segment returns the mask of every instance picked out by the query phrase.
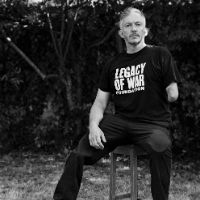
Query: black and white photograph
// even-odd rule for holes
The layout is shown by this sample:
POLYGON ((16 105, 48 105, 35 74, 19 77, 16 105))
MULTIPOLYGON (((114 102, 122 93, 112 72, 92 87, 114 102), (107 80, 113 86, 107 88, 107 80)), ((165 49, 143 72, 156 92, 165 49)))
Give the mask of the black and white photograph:
POLYGON ((200 200, 200 0, 0 0, 0 200, 161 200, 200 200))

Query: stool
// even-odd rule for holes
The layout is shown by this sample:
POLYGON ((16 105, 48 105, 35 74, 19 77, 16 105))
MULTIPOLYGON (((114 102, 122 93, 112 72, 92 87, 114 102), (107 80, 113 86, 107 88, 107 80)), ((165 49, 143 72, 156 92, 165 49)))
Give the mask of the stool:
POLYGON ((110 193, 109 200, 117 200, 126 198, 130 198, 132 200, 137 200, 137 157, 139 155, 145 155, 146 153, 146 152, 137 146, 133 145, 125 145, 123 146, 118 146, 111 154, 111 163, 110 182, 110 193), (128 155, 130 158, 130 179, 131 189, 130 193, 125 193, 116 195, 115 193, 116 187, 116 159, 118 154, 124 155, 128 155))

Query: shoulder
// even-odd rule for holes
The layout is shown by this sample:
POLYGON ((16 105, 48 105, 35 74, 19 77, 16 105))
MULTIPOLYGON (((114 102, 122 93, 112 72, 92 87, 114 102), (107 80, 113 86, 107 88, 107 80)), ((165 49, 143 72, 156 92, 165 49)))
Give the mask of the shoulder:
POLYGON ((151 45, 147 45, 147 47, 150 51, 159 52, 169 52, 168 48, 163 46, 151 45))
POLYGON ((124 55, 124 53, 119 53, 115 55, 108 59, 108 61, 106 63, 106 68, 110 68, 112 66, 117 62, 119 62, 124 55))
POLYGON ((148 46, 149 51, 150 51, 157 56, 165 57, 165 56, 169 57, 167 56, 171 56, 171 54, 168 48, 163 46, 149 45, 148 46))

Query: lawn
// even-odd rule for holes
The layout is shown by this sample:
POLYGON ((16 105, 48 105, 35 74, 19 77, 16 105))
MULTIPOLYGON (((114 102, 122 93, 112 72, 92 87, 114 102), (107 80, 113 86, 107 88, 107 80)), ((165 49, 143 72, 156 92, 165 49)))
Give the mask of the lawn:
MULTIPOLYGON (((29 153, 16 152, 5 155, 0 158, 0 200, 52 200, 52 195, 58 180, 63 170, 65 159, 63 155, 53 155, 29 153)), ((173 165, 170 194, 170 200, 200 200, 200 161, 192 162, 174 162, 173 165)), ((109 188, 109 159, 103 159, 93 166, 85 166, 83 180, 79 194, 78 200, 108 200, 109 188)), ((152 200, 150 190, 150 177, 147 160, 139 160, 138 167, 139 175, 138 177, 139 181, 138 185, 139 189, 139 197, 143 200, 152 200)), ((128 167, 126 163, 120 161, 118 171, 118 192, 126 191, 129 189, 128 172, 128 167), (122 169, 126 172, 122 173, 122 169)))

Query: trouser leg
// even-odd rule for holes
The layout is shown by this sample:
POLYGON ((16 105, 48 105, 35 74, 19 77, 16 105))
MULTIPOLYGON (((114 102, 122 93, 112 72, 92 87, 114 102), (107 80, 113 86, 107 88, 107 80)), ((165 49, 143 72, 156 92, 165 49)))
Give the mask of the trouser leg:
POLYGON ((154 200, 168 200, 169 192, 170 180, 171 162, 171 149, 169 148, 163 152, 155 152, 151 153, 150 162, 151 180, 151 185, 152 195, 154 200))
POLYGON ((81 139, 77 148, 71 153, 66 162, 65 166, 64 171, 56 187, 55 193, 54 194, 54 200, 76 200, 81 183, 82 176, 83 172, 83 166, 86 165, 94 164, 96 162, 102 157, 107 154, 111 151, 117 146, 119 142, 121 143, 124 137, 122 133, 123 129, 122 125, 119 121, 115 121, 112 116, 105 118, 100 125, 100 127, 103 131, 107 141, 104 145, 104 149, 102 150, 96 149, 90 146, 88 138, 88 135, 86 135, 81 139))
POLYGON ((72 152, 69 156, 65 164, 64 172, 63 173, 56 187, 54 194, 54 200, 65 200, 69 199, 70 200, 74 200, 76 199, 81 182, 83 170, 84 157, 74 152, 72 152))
POLYGON ((151 149, 150 152, 150 162, 151 182, 151 188, 153 199, 154 200, 168 200, 169 193, 170 179, 171 163, 172 159, 171 146, 171 138, 170 138, 168 129, 162 128, 158 129, 153 129, 153 130, 147 141, 151 149))
POLYGON ((73 151, 69 156, 66 162, 65 166, 64 171, 56 187, 56 189, 54 195, 54 200, 76 200, 80 188, 83 172, 83 167, 86 163, 88 165, 93 164, 97 161, 102 157, 111 151, 110 148, 106 147, 102 150, 98 150, 94 148, 89 145, 88 136, 89 135, 85 135, 81 140, 76 150, 73 151))
POLYGON ((152 129, 151 133, 145 141, 147 141, 145 143, 146 147, 150 154, 150 162, 151 182, 151 188, 153 200, 168 200, 169 192, 170 180, 171 162, 172 158, 171 149, 171 139, 170 139, 168 130, 164 128, 162 128, 154 129, 156 128, 152 129))
POLYGON ((138 125, 140 126, 135 125, 131 132, 135 131, 132 137, 135 143, 136 143, 146 150, 149 153, 150 157, 150 161, 151 183, 151 188, 153 199, 154 200, 168 200, 170 181, 171 159, 172 161, 171 146, 171 138, 170 138, 168 129, 156 126, 146 124, 144 125, 138 125))

